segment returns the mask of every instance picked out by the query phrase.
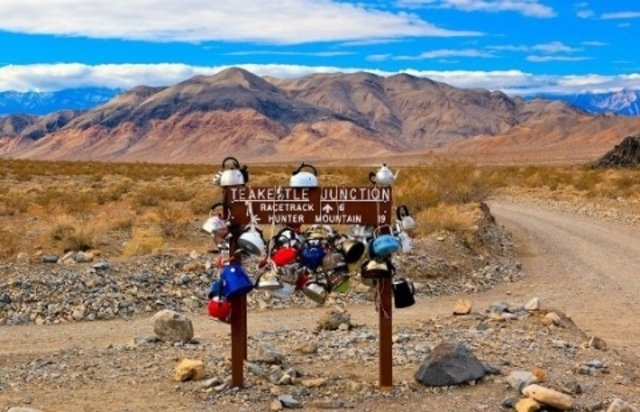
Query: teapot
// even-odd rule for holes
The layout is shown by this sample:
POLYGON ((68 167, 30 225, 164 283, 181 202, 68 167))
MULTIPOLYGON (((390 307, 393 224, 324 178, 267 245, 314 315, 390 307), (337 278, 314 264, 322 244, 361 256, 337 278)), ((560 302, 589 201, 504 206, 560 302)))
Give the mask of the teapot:
POLYGON ((265 242, 264 238, 260 229, 253 225, 249 225, 247 229, 240 235, 237 241, 239 247, 246 251, 248 253, 254 255, 260 255, 264 252, 265 246, 265 242))
POLYGON ((326 301, 328 294, 328 286, 320 281, 316 280, 310 280, 305 283, 302 289, 303 294, 310 299, 317 303, 322 304, 326 301))
POLYGON ((415 298, 414 300, 415 291, 415 287, 413 283, 402 278, 398 278, 392 282, 392 287, 395 307, 399 309, 409 307, 415 304, 415 298))
POLYGON ((292 172, 292 176, 290 178, 290 187, 318 187, 317 171, 313 165, 307 164, 303 162, 296 170, 292 172), (312 172, 304 171, 300 171, 306 167, 312 170, 312 172))
POLYGON ((218 184, 223 187, 228 186, 234 186, 243 185, 248 183, 248 173, 246 165, 241 168, 239 163, 237 159, 233 157, 228 157, 223 160, 222 165, 222 169, 219 175, 218 184), (231 161, 231 167, 227 168, 227 162, 231 161))
POLYGON ((223 218, 221 214, 214 215, 215 209, 221 206, 223 206, 223 202, 219 202, 210 207, 209 218, 205 222, 202 227, 203 230, 210 234, 215 234, 221 236, 225 236, 228 232, 228 228, 227 221, 223 218))
POLYGON ((375 173, 370 171, 369 177, 369 181, 381 187, 389 187, 395 180, 397 178, 398 172, 394 173, 388 168, 385 162, 380 169, 375 173))
POLYGON ((277 269, 275 265, 272 261, 268 261, 269 268, 260 275, 256 284, 256 289, 269 290, 276 290, 281 288, 282 284, 278 278, 278 274, 277 269))
POLYGON ((228 323, 230 322, 230 318, 231 306, 230 302, 225 298, 221 296, 213 296, 209 301, 207 307, 208 312, 209 316, 215 319, 228 323))
POLYGON ((406 205, 400 205, 396 210, 396 214, 397 218, 401 225, 403 229, 408 232, 415 229, 417 226, 415 219, 411 216, 406 205))
POLYGON ((388 256, 400 250, 401 248, 401 243, 394 235, 386 233, 381 235, 381 228, 387 228, 392 229, 388 225, 377 227, 374 232, 374 236, 369 245, 369 257, 383 257, 388 256))

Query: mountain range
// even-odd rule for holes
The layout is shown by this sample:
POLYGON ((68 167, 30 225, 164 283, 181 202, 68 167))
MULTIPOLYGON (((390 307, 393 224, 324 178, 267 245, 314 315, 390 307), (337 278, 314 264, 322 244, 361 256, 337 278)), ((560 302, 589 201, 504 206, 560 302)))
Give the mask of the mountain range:
MULTIPOLYGON (((117 94, 100 104, 80 110, 60 110, 45 115, 21 114, 0 117, 0 157, 63 160, 140 161, 176 163, 214 163, 231 154, 252 161, 323 160, 421 157, 429 151, 447 151, 469 155, 535 153, 557 156, 561 153, 586 156, 606 151, 625 136, 638 131, 640 118, 620 116, 611 113, 596 115, 564 101, 539 98, 525 99, 483 89, 460 89, 447 84, 405 74, 382 77, 367 72, 326 74, 314 74, 298 79, 281 79, 257 76, 243 69, 230 68, 211 76, 199 75, 168 87, 139 86, 117 94)), ((94 96, 107 96, 100 90, 94 96)))
MULTIPOLYGON (((37 115, 45 115, 64 110, 89 110, 110 100, 125 92, 125 88, 87 87, 66 89, 52 92, 41 92, 31 91, 27 92, 7 91, 0 92, 0 116, 6 116, 18 114, 37 115)), ((542 93, 519 96, 527 100, 539 98, 550 100, 564 101, 594 114, 611 113, 628 116, 640 116, 640 91, 625 90, 615 92, 599 93, 588 92, 571 94, 551 93, 542 93)))

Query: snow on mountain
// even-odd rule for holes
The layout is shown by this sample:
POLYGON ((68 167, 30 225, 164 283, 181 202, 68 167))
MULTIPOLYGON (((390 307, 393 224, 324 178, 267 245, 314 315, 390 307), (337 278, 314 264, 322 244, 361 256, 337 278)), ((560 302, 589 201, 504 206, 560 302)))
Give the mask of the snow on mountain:
POLYGON ((70 109, 75 110, 87 110, 104 103, 125 91, 123 89, 99 88, 86 88, 68 89, 52 92, 26 92, 8 91, 0 92, 0 116, 17 114, 46 115, 57 111, 70 109))

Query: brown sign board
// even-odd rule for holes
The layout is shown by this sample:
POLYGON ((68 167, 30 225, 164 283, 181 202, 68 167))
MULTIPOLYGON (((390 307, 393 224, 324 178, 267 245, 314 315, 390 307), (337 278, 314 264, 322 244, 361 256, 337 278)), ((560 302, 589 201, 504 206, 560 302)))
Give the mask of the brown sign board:
POLYGON ((268 224, 286 225, 299 224, 309 225, 313 224, 346 225, 358 224, 365 225, 377 225, 392 224, 392 191, 390 187, 382 188, 376 186, 362 187, 318 187, 314 188, 233 186, 224 189, 224 199, 230 210, 230 220, 237 224, 248 224, 251 220, 250 208, 259 225, 268 224))

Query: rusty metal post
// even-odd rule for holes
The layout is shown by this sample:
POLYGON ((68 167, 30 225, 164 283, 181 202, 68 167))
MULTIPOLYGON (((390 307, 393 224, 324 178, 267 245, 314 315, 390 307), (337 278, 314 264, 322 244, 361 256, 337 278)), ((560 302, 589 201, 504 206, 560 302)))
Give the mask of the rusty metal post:
POLYGON ((393 384, 393 375, 392 371, 393 365, 392 340, 392 281, 390 277, 384 277, 379 280, 379 375, 379 389, 384 392, 391 391, 393 384))
MULTIPOLYGON (((244 362, 247 357, 247 323, 246 296, 241 296, 230 299, 231 309, 231 347, 232 379, 231 386, 243 388, 244 382, 244 362)), ((229 243, 229 256, 232 261, 238 248, 237 243, 240 232, 240 225, 233 223, 230 228, 231 237, 229 243)), ((225 215, 230 216, 226 200, 227 197, 225 192, 225 215)))

